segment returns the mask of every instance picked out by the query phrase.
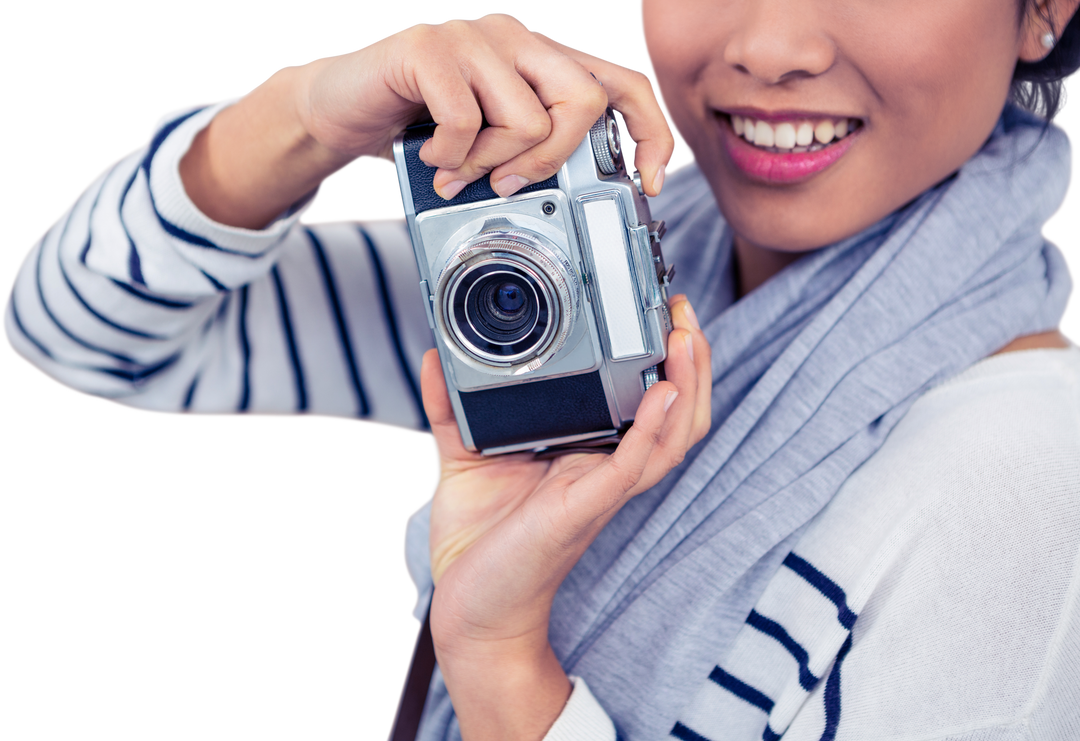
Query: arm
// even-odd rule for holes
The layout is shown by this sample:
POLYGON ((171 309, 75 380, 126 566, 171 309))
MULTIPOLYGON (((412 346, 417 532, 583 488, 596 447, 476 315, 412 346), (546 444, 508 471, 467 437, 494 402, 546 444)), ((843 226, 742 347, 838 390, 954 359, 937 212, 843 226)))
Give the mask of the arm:
POLYGON ((212 220, 189 201, 177 167, 193 139, 227 106, 171 118, 148 146, 120 162, 91 187, 37 245, 22 268, 6 313, 9 338, 23 355, 65 384, 137 406, 162 410, 212 412, 309 412, 363 417, 415 428, 425 424, 419 399, 416 369, 431 341, 427 323, 415 298, 416 268, 403 224, 333 225, 307 229, 298 224, 299 208, 258 231, 231 227, 212 220))
MULTIPOLYGON (((333 281, 335 254, 346 260, 360 246, 373 270, 385 240, 349 236, 344 242, 325 240, 323 257, 297 222, 310 208, 322 181, 356 159, 388 159, 393 136, 427 111, 441 124, 422 156, 442 168, 435 185, 446 192, 462 181, 508 173, 534 180, 551 176, 608 101, 605 91, 625 110, 638 144, 637 164, 650 184, 670 159, 674 140, 659 112, 651 85, 635 71, 561 45, 499 15, 477 21, 411 26, 353 51, 278 70, 215 118, 210 110, 178 123, 191 109, 169 111, 144 144, 102 172, 25 254, 4 304, 3 334, 24 361, 68 389, 149 412, 206 416, 314 415, 356 419, 372 412, 356 382, 362 362, 347 340, 363 319, 343 330, 338 317, 347 314, 352 280, 333 281), (314 386, 325 389, 324 400, 312 399, 311 376, 326 369, 325 351, 336 356, 336 376, 314 386), (507 75, 481 81, 460 71, 469 67, 507 70, 507 75), (483 97, 490 129, 476 136, 481 111, 476 98, 483 97), (296 314, 319 303, 322 316, 296 314), (606 82, 601 90, 589 73, 606 82)), ((392 343, 406 348, 414 368, 423 349, 420 342, 399 336, 392 343)), ((404 230, 382 230, 407 252, 404 230)), ((414 370, 411 424, 420 417, 414 370)), ((405 306, 406 293, 396 291, 396 306, 405 306)), ((385 299, 374 314, 387 312, 385 299)))

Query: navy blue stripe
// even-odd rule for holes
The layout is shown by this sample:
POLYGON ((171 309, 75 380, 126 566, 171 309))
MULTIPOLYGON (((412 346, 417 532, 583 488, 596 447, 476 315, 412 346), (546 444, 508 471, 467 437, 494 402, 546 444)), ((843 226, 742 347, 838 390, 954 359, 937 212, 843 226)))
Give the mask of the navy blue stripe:
POLYGON ((812 674, 808 668, 809 654, 798 642, 793 639, 783 626, 776 622, 763 616, 755 610, 752 610, 746 621, 748 625, 778 641, 796 660, 799 666, 799 683, 807 691, 813 690, 819 679, 812 674))
MULTIPOLYGON (((87 236, 83 247, 80 253, 80 262, 85 265, 89 251, 91 247, 92 231, 92 221, 95 213, 102 193, 108 181, 119 166, 119 162, 110 169, 110 170, 102 181, 101 186, 95 195, 94 200, 89 210, 87 218, 87 236)), ((70 222, 74 208, 68 215, 68 221, 70 222)), ((67 228, 67 224, 65 224, 64 231, 66 232, 67 228)))
POLYGON ((141 260, 133 240, 128 229, 123 215, 123 211, 127 196, 137 177, 139 171, 137 167, 122 191, 117 212, 119 220, 123 228, 129 244, 129 254, 128 258, 129 276, 134 283, 146 286, 141 267, 141 260))
POLYGON ((197 387, 201 376, 197 374, 191 383, 185 395, 182 409, 186 412, 190 410, 197 387))
POLYGON ((205 278, 211 283, 215 290, 219 292, 228 292, 228 288, 217 280, 215 278, 205 271, 200 269, 200 271, 205 278))
POLYGON ((159 341, 167 339, 166 337, 152 334, 122 325, 98 312, 85 300, 73 284, 64 267, 62 261, 58 260, 61 274, 72 294, 86 310, 101 322, 123 333, 144 339, 159 341))
POLYGON ((110 278, 114 285, 124 291, 146 302, 172 309, 185 309, 190 308, 195 305, 190 302, 186 302, 163 298, 142 291, 114 278, 110 278))
POLYGON ((420 390, 405 353, 400 335, 386 276, 377 250, 372 239, 364 228, 360 225, 359 232, 367 246, 373 265, 382 301, 387 326, 391 335, 401 371, 410 389, 422 429, 430 429, 430 425, 424 411, 420 390))
POLYGON ((55 361, 56 359, 50 350, 33 335, 29 332, 23 324, 17 309, 14 291, 9 302, 11 314, 17 328, 24 337, 37 347, 38 350, 49 359, 55 361))
POLYGON ((340 341, 350 377, 357 398, 359 409, 359 416, 366 417, 370 415, 370 407, 361 380, 354 354, 346 322, 328 260, 322 245, 311 229, 305 227, 304 231, 310 241, 322 273, 329 301, 337 326, 340 341))
POLYGON ((774 731, 773 731, 767 722, 762 735, 762 741, 779 741, 783 734, 778 734, 774 731))
POLYGON ((245 412, 249 410, 251 398, 250 377, 250 369, 251 349, 246 326, 247 317, 248 295, 249 288, 246 284, 239 291, 238 323, 239 339, 242 356, 242 387, 241 396, 238 406, 238 412, 245 412))
POLYGON ((43 354, 52 361, 74 368, 113 376, 131 382, 138 383, 169 367, 179 359, 179 354, 174 355, 160 362, 156 365, 129 370, 98 367, 74 363, 63 363, 55 357, 53 353, 26 328, 21 319, 13 295, 10 303, 11 315, 19 332, 43 354))
POLYGON ((139 364, 135 360, 127 356, 96 345, 87 341, 70 331, 53 313, 45 300, 41 278, 41 264, 45 246, 43 242, 39 249, 35 269, 35 283, 40 303, 46 315, 59 330, 70 339, 81 346, 92 351, 108 356, 121 363, 134 366, 139 364))
POLYGON ((680 722, 677 722, 669 734, 682 741, 711 741, 708 738, 697 733, 680 722))
POLYGON ((188 232, 165 219, 156 206, 156 202, 150 184, 151 167, 153 159, 160 147, 172 132, 185 121, 205 109, 200 108, 182 116, 166 125, 155 135, 143 160, 141 166, 147 178, 147 191, 150 197, 151 204, 161 226, 168 234, 189 244, 222 252, 228 254, 255 259, 261 257, 264 253, 252 253, 224 248, 205 238, 188 232))
POLYGON ((767 695, 750 686, 716 666, 709 676, 710 680, 752 705, 761 709, 767 714, 772 711, 774 703, 767 695))
POLYGON ((151 141, 148 152, 143 161, 142 166, 149 175, 150 164, 154 155, 170 134, 185 121, 205 109, 205 107, 199 107, 183 115, 164 125, 155 135, 151 141))
POLYGON ((130 370, 102 368, 96 369, 100 373, 111 375, 129 382, 136 384, 142 383, 149 378, 172 366, 180 357, 179 352, 152 366, 145 366, 130 370))
MULTIPOLYGON (((146 285, 146 279, 143 278, 143 263, 138 257, 138 252, 135 247, 135 242, 129 237, 132 245, 131 252, 127 254, 127 272, 131 272, 132 282, 141 285, 146 285)), ((125 227, 124 231, 128 231, 125 227)))
POLYGON ((296 390, 298 411, 307 411, 308 405, 305 378, 295 338, 285 291, 278 268, 274 266, 270 271, 276 288, 282 322, 291 360, 296 390))
POLYGON ((838 607, 838 620, 846 629, 851 630, 858 616, 846 605, 846 594, 842 588, 805 560, 790 552, 782 563, 803 578, 838 607))
POLYGON ((226 315, 232 294, 225 294, 220 302, 214 321, 220 322, 223 321, 226 315))
POLYGON ((824 693, 825 715, 825 728, 820 741, 834 741, 837 733, 841 712, 841 666, 852 647, 852 637, 850 633, 837 655, 833 668, 827 680, 824 693))

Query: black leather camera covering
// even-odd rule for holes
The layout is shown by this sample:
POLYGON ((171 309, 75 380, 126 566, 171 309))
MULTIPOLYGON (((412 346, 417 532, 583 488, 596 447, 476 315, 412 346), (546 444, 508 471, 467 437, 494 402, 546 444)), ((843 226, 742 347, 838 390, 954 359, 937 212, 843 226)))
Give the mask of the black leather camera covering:
MULTIPOLYGON (((405 161, 408 174, 415 213, 419 213, 432 209, 467 204, 498 198, 499 197, 492 189, 488 177, 485 176, 465 187, 459 194, 449 201, 442 199, 433 188, 434 176, 437 170, 425 164, 419 157, 419 152, 424 143, 433 136, 436 124, 425 124, 406 129, 403 141, 405 161)), ((553 176, 547 180, 529 185, 517 192, 526 193, 559 188, 557 176, 553 176)))
POLYGON ((554 438, 612 430, 614 427, 599 372, 590 373, 460 394, 460 400, 476 447, 481 450, 554 438))

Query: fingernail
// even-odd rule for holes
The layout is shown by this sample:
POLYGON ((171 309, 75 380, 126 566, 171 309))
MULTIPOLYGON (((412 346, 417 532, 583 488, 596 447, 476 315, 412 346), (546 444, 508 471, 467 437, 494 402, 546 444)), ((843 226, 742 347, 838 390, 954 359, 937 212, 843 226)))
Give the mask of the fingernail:
POLYGON ((493 187, 496 193, 502 197, 507 197, 518 191, 529 183, 527 179, 518 175, 508 175, 499 180, 493 187))
POLYGON ((689 357, 692 362, 694 361, 694 354, 693 339, 691 334, 687 334, 685 338, 685 343, 689 357))
POLYGON ((661 164, 653 180, 653 189, 658 195, 662 189, 665 180, 666 170, 666 166, 661 164))
POLYGON ((695 330, 700 330, 700 325, 691 304, 686 301, 685 314, 687 319, 695 330))
POLYGON ((667 413, 667 412, 675 401, 679 394, 679 391, 672 391, 667 394, 664 406, 664 412, 667 413))
POLYGON ((445 200, 451 200, 467 185, 466 181, 461 180, 457 180, 446 184, 438 191, 439 195, 445 200))

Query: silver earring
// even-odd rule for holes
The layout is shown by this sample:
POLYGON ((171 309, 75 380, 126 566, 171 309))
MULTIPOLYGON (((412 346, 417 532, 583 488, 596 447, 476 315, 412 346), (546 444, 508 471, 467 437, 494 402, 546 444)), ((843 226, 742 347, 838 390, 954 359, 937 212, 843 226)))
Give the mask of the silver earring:
POLYGON ((1056 37, 1052 32, 1048 32, 1043 36, 1041 40, 1043 47, 1049 50, 1054 48, 1056 41, 1056 37))

